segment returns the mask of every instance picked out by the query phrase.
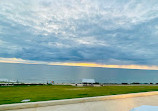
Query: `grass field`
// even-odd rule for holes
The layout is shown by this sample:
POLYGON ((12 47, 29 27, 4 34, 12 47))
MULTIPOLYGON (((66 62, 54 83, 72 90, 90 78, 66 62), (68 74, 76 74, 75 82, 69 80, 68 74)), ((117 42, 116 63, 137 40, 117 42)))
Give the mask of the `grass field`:
POLYGON ((29 99, 32 101, 30 102, 39 101, 53 100, 66 99, 75 98, 90 97, 97 96, 110 95, 123 94, 140 92, 153 91, 158 91, 158 86, 112 86, 94 87, 84 87, 66 86, 57 86, 47 85, 45 86, 1 86, 0 89, 0 104, 21 103, 19 102, 24 99, 29 99))

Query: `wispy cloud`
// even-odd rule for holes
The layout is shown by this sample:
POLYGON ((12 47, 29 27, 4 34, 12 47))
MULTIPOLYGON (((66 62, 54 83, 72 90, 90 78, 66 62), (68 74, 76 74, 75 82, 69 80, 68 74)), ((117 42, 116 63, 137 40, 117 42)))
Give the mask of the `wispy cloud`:
POLYGON ((158 6, 157 8, 158 1, 154 1, 142 0, 139 1, 135 0, 119 0, 121 1, 113 0, 67 0, 69 1, 61 0, 19 0, 13 0, 15 1, 7 0, 2 0, 0 4, 0 57, 7 58, 20 58, 23 60, 37 61, 52 62, 64 62, 69 63, 78 62, 102 64, 129 65, 133 64, 140 65, 145 65, 149 66, 154 65, 158 65, 158 59, 157 57, 158 53, 157 49, 158 45, 158 37, 157 39, 158 34, 157 30, 158 26, 158 6))

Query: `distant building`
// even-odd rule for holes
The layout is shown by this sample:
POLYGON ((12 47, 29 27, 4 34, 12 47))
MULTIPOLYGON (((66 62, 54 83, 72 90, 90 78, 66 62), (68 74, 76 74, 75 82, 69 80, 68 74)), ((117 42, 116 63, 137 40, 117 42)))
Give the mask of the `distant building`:
POLYGON ((82 79, 82 83, 88 85, 86 84, 92 85, 96 82, 95 81, 94 79, 82 79))

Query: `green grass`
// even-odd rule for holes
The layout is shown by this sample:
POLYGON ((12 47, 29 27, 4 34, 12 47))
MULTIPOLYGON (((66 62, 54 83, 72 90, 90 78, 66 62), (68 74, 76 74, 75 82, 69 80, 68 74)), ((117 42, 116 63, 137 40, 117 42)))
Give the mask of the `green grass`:
POLYGON ((84 87, 66 86, 55 86, 49 85, 47 86, 0 86, 0 104, 21 103, 19 102, 24 99, 29 99, 32 101, 30 102, 39 101, 53 100, 66 99, 75 98, 90 97, 97 96, 110 95, 123 94, 140 92, 153 91, 158 91, 158 86, 113 86, 95 87, 84 87))

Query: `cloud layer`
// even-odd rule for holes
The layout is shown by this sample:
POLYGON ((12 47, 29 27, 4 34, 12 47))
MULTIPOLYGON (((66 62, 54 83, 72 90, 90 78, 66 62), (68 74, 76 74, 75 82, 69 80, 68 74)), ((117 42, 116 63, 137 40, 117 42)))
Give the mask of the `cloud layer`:
POLYGON ((89 63, 83 62, 85 63, 77 62, 79 63, 75 62, 50 62, 38 61, 26 60, 14 58, 1 58, 0 56, 0 63, 18 63, 22 64, 20 63, 25 64, 40 64, 49 65, 53 65, 68 66, 74 66, 89 67, 94 67, 109 68, 114 68, 129 69, 134 69, 149 70, 158 70, 158 66, 154 65, 150 66, 146 65, 109 65, 105 64, 91 63, 93 62, 89 63))
POLYGON ((0 3, 0 57, 7 58, 20 58, 26 60, 40 61, 51 62, 89 62, 103 64, 128 65, 134 64, 139 65, 158 65, 158 57, 157 59, 158 52, 157 47, 158 49, 158 1, 154 0, 150 1, 146 0, 119 0, 121 1, 113 0, 65 0, 3 0, 0 3))

